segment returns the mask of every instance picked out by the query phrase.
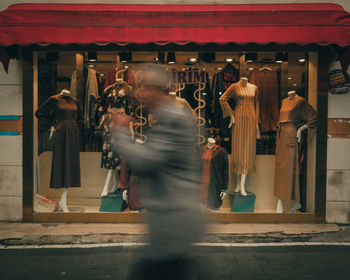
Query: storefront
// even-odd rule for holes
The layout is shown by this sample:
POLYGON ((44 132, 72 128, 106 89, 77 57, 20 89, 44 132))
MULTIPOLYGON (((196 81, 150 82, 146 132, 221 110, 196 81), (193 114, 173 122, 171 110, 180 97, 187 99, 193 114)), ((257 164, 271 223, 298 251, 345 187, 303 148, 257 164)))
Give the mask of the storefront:
POLYGON ((208 213, 215 222, 321 222, 325 220, 326 194, 328 62, 330 49, 341 50, 350 43, 348 34, 350 15, 337 5, 327 4, 244 5, 178 5, 110 5, 21 4, 11 6, 0 14, 0 46, 19 45, 23 58, 23 221, 46 222, 139 222, 143 220, 142 206, 136 200, 128 169, 109 147, 113 144, 108 129, 108 113, 120 107, 135 118, 133 129, 135 138, 147 142, 147 133, 152 127, 152 121, 137 94, 138 84, 137 73, 144 64, 165 64, 173 81, 169 85, 179 98, 186 101, 197 122, 197 149, 202 149, 211 137, 228 153, 228 194, 221 202, 220 191, 215 194, 220 203, 208 208, 208 213), (82 108, 79 119, 79 142, 64 142, 78 147, 80 160, 70 159, 69 164, 76 164, 79 171, 71 179, 78 176, 78 182, 65 193, 60 183, 54 183, 53 174, 58 167, 52 165, 53 149, 57 160, 62 152, 72 154, 66 146, 57 151, 60 121, 57 123, 57 109, 52 107, 52 96, 63 99, 65 89, 70 94, 64 98, 78 101, 82 108), (240 119, 233 101, 240 103, 239 98, 233 97, 229 101, 236 123, 229 129, 229 120, 223 111, 223 97, 230 85, 242 82, 243 77, 256 88, 253 114, 259 119, 259 133, 251 146, 243 131, 238 133, 240 119), (295 121, 282 118, 281 105, 296 97, 301 99, 310 114, 301 112, 301 122, 293 126, 297 128, 307 124, 298 145, 295 139, 286 146, 292 149, 294 163, 290 164, 287 151, 275 147, 284 132, 283 125, 295 121), (250 155, 250 166, 236 166, 237 154, 250 155), (58 211, 52 203, 67 199, 69 212, 58 211), (121 89, 126 92, 121 99, 112 101, 113 92, 119 94, 121 89), (287 168, 292 179, 285 178, 283 168, 287 168), (128 193, 128 206, 121 198, 128 193), (291 190, 285 191, 286 185, 292 185, 291 190), (290 209, 298 202, 298 210, 290 209), (277 194, 281 190, 288 195, 277 194), (276 158, 283 159, 279 165, 276 158), (282 207, 278 200, 284 201, 282 207))

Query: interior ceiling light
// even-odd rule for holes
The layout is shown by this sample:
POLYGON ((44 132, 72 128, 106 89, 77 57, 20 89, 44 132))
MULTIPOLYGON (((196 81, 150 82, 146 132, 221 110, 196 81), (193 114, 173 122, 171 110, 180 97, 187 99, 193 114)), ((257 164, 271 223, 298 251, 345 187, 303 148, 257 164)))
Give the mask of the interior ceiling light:
POLYGON ((198 61, 196 60, 198 59, 193 57, 188 59, 190 60, 188 61, 194 62, 198 61))
POLYGON ((167 63, 170 64, 174 64, 176 61, 175 56, 175 52, 168 52, 167 57, 167 63))
POLYGON ((292 77, 288 77, 288 80, 292 80, 292 77))
POLYGON ((88 61, 93 62, 97 61, 97 54, 94 50, 93 52, 88 52, 88 61))
POLYGON ((233 58, 225 58, 225 61, 228 62, 232 62, 233 60, 233 58))
POLYGON ((277 63, 282 63, 288 61, 288 53, 284 53, 278 52, 277 54, 276 52, 275 61, 277 63))
POLYGON ((218 67, 215 69, 221 71, 223 68, 222 67, 218 67))
POLYGON ((119 53, 120 59, 121 62, 125 63, 129 61, 130 59, 131 61, 131 53, 121 52, 123 53, 119 53))
POLYGON ((247 69, 249 70, 250 71, 251 71, 255 69, 251 67, 247 69))
POLYGON ((245 56, 245 60, 248 64, 249 63, 253 62, 257 60, 257 53, 246 53, 245 56))
POLYGON ((89 64, 88 67, 91 68, 95 68, 96 66, 97 65, 89 64))
POLYGON ((307 60, 305 58, 301 58, 298 60, 300 63, 303 63, 307 60))
POLYGON ((295 87, 298 85, 295 83, 292 85, 295 87))

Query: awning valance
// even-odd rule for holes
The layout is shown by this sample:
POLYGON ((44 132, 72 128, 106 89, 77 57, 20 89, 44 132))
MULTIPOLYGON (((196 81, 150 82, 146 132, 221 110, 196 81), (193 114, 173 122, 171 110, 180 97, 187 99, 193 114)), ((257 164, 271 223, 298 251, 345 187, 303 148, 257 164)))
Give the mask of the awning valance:
POLYGON ((151 43, 165 44, 169 43, 184 44, 192 42, 200 44, 213 42, 221 44, 230 43, 245 44, 249 43, 266 44, 272 42, 282 44, 295 43, 303 45, 313 43, 321 45, 336 44, 340 46, 350 45, 350 14, 337 4, 285 4, 263 5, 122 5, 100 4, 17 4, 11 6, 6 10, 0 13, 0 46, 6 46, 17 44, 25 46, 35 44, 45 45, 50 44, 106 44, 151 43))

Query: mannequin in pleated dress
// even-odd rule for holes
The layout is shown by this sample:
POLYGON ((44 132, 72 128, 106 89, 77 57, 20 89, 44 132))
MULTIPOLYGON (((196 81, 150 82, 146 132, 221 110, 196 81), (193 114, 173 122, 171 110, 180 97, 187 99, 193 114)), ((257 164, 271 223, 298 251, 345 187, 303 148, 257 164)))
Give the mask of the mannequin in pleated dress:
POLYGON ((230 169, 231 173, 237 174, 237 185, 234 191, 239 192, 244 196, 246 196, 245 183, 247 174, 255 172, 256 146, 256 139, 260 137, 259 126, 259 112, 258 89, 255 85, 248 83, 248 79, 246 77, 242 77, 238 83, 232 84, 222 96, 220 99, 220 103, 223 111, 223 117, 230 117, 229 128, 233 125, 232 132, 232 144, 230 169), (230 107, 228 101, 233 98, 236 103, 234 110, 230 107))

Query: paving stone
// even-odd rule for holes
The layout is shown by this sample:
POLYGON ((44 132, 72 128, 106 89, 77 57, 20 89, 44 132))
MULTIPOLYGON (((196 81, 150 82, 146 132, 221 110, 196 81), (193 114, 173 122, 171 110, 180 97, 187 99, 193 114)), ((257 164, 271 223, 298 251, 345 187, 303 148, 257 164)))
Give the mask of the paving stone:
MULTIPOLYGON (((280 248, 270 247, 259 250, 255 248, 255 253, 243 253, 241 248, 235 251, 231 250, 222 251, 218 246, 218 252, 214 253, 216 248, 202 248, 196 252, 199 275, 204 276, 198 279, 208 280, 221 279, 225 280, 234 279, 256 279, 261 280, 270 279, 287 280, 295 278, 309 280, 329 279, 348 280, 350 275, 350 269, 348 263, 350 256, 350 247, 330 246, 302 246, 297 248, 289 247, 280 248), (286 260, 295 260, 289 264, 279 262, 277 258, 271 263, 271 256, 281 256, 286 260), (249 260, 245 262, 237 262, 237 254, 249 260), (339 262, 333 260, 344 260, 339 262)), ((91 248, 83 249, 79 248, 63 249, 42 249, 0 250, 0 269, 5 272, 5 279, 87 279, 126 279, 129 267, 138 257, 140 251, 130 248, 109 247, 105 248, 91 248)))

